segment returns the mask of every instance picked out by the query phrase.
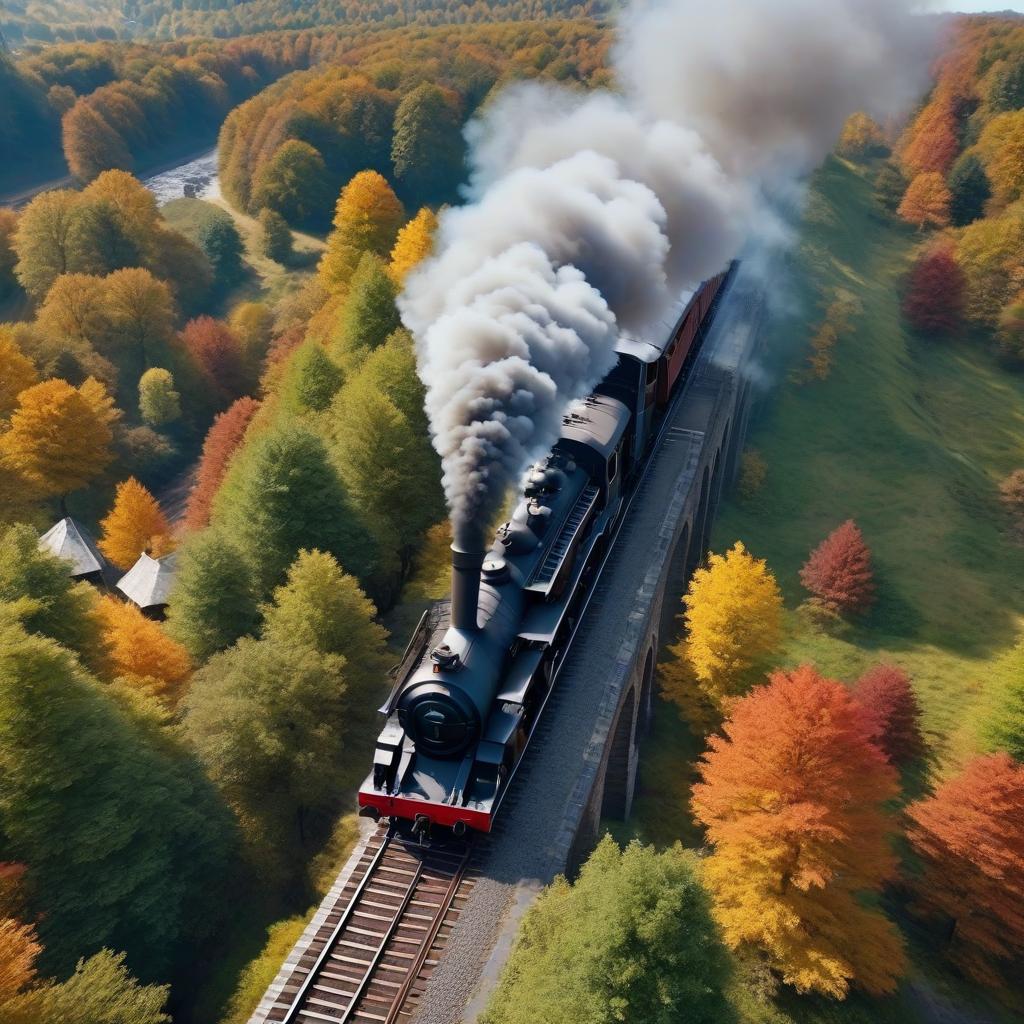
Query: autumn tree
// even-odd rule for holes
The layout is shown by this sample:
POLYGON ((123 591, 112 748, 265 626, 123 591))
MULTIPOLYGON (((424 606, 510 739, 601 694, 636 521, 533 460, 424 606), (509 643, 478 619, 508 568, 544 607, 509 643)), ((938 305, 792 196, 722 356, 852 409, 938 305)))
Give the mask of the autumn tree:
POLYGON ((44 967, 59 972, 69 971, 82 951, 106 947, 123 949, 157 975, 168 970, 172 961, 216 925, 223 907, 218 897, 232 853, 232 825, 191 760, 174 754, 167 743, 152 744, 149 730, 84 670, 74 656, 50 640, 27 633, 14 623, 6 622, 0 644, 0 818, 6 854, 27 865, 26 890, 44 948, 44 967))
POLYGON ((163 368, 155 367, 146 371, 139 380, 139 410, 143 420, 151 426, 158 427, 178 420, 181 415, 180 395, 175 387, 172 372, 163 368))
POLYGON ((17 229, 18 218, 14 210, 4 207, 0 207, 0 299, 6 298, 15 292, 19 286, 15 271, 15 267, 18 259, 15 247, 15 237, 17 229))
POLYGON ((314 147, 303 141, 289 139, 278 148, 270 159, 263 164, 253 182, 250 209, 254 211, 265 208, 273 209, 291 224, 315 226, 330 202, 329 175, 322 156, 314 147))
POLYGON ((285 219, 276 210, 265 208, 260 211, 259 217, 260 231, 260 251, 268 258, 282 264, 288 264, 293 254, 293 243, 291 231, 285 219))
POLYGON ((283 424, 257 433, 230 469, 215 502, 213 521, 229 530, 255 571, 260 591, 265 593, 282 581, 288 567, 302 548, 315 547, 335 555, 346 570, 365 583, 378 564, 380 555, 331 464, 326 447, 320 438, 299 425, 283 424))
POLYGON ((1016 110, 1024 106, 1024 60, 1017 56, 1011 56, 996 68, 991 78, 987 98, 989 108, 996 112, 1016 110))
POLYGON ((941 173, 935 171, 921 173, 911 181, 897 211, 901 218, 921 230, 926 226, 941 227, 948 225, 950 221, 951 193, 941 173))
POLYGON ((18 404, 18 395, 30 387, 38 383, 38 376, 34 364, 21 351, 9 330, 0 327, 0 423, 8 420, 18 404))
POLYGON ((144 486, 132 477, 117 486, 114 503, 108 516, 101 521, 102 535, 98 545, 106 557, 119 567, 130 568, 144 552, 158 558, 173 549, 171 529, 156 500, 144 486))
POLYGON ((144 257, 138 232, 126 223, 124 215, 109 200, 90 200, 83 198, 76 207, 69 237, 69 244, 76 269, 94 275, 103 275, 118 269, 143 264, 144 257))
POLYGON ((391 152, 396 181, 402 194, 414 205, 443 202, 452 198, 464 172, 465 142, 462 134, 461 113, 458 95, 431 82, 423 82, 404 96, 396 111, 391 152))
POLYGON ((167 623, 169 634, 184 645, 197 662, 204 662, 215 653, 232 645, 239 637, 254 633, 260 620, 256 575, 239 546, 223 531, 213 528, 189 536, 180 549, 175 586, 170 596, 167 623))
POLYGON ((351 279, 349 291, 331 341, 331 353, 345 370, 356 368, 369 352, 381 345, 391 333, 400 327, 400 320, 395 301, 396 293, 394 284, 381 260, 367 252, 360 260, 357 268, 351 279))
POLYGON ((213 501, 226 473, 230 460, 239 447, 254 416, 260 406, 259 401, 250 397, 238 398, 227 410, 216 417, 206 436, 186 510, 185 525, 190 530, 199 530, 208 524, 213 501))
POLYGON ((968 152, 958 159, 951 170, 948 181, 951 194, 950 213, 951 221, 954 226, 963 227, 984 216, 985 205, 991 196, 991 188, 988 177, 980 160, 974 152, 968 152))
POLYGON ((113 355, 111 318, 108 312, 106 282, 100 277, 88 274, 70 273, 57 277, 37 312, 36 323, 44 332, 93 346, 107 357, 113 355))
POLYGON ((18 259, 15 269, 15 273, 22 287, 35 299, 42 299, 57 277, 74 269, 71 258, 69 239, 76 206, 79 200, 78 194, 70 190, 48 190, 35 197, 21 213, 14 242, 18 259))
POLYGON ((829 607, 844 613, 861 613, 873 603, 875 587, 871 565, 871 554, 858 527, 852 519, 840 525, 813 551, 800 571, 800 579, 804 587, 816 598, 829 607))
POLYGON ((1008 511, 1015 517, 1024 517, 1024 469, 1019 469, 1012 472, 1000 482, 999 487, 1000 499, 1008 511))
POLYGON ((11 416, 9 431, 0 437, 0 453, 45 496, 63 496, 86 485, 108 466, 113 457, 111 449, 113 416, 91 400, 85 384, 76 389, 63 380, 53 378, 30 387, 19 394, 17 406, 11 416))
POLYGON ((686 635, 671 651, 674 656, 687 662, 701 690, 718 707, 726 709, 732 699, 741 694, 760 678, 781 640, 783 597, 765 561, 752 557, 740 541, 724 555, 711 554, 706 567, 697 569, 684 596, 686 635))
POLYGON ((123 679, 131 685, 145 690, 169 704, 175 703, 191 673, 192 665, 189 655, 185 648, 170 637, 159 623, 148 618, 135 606, 108 595, 99 601, 99 612, 110 675, 123 679))
POLYGON ((26 630, 51 638, 78 654, 88 663, 101 664, 94 658, 102 648, 98 621, 95 616, 95 591, 89 584, 76 582, 69 577, 67 564, 41 548, 36 531, 26 524, 14 524, 0 532, 0 608, 13 609, 26 630))
POLYGON ((527 912, 514 949, 481 1020, 485 1024, 530 1024, 541 1021, 572 1021, 576 1024, 603 1024, 615 1020, 662 1024, 727 1024, 733 1015, 722 994, 731 974, 728 956, 711 916, 708 897, 699 882, 697 858, 677 845, 661 853, 633 841, 624 851, 607 835, 598 845, 572 885, 562 875, 544 889, 527 912))
POLYGON ((63 149, 72 175, 81 181, 88 181, 109 168, 131 168, 133 164, 130 152, 123 139, 87 98, 83 97, 65 114, 62 120, 63 149))
POLYGON ((1017 362, 1024 362, 1024 290, 1007 304, 999 314, 996 338, 1000 352, 1005 358, 1017 362))
POLYGON ((42 950, 33 927, 19 923, 16 919, 0 917, 0 1022, 8 1015, 11 1002, 33 984, 37 976, 35 962, 42 950))
POLYGON ((984 984, 1003 985, 1016 976, 1014 966, 1024 952, 1024 766, 1003 752, 972 759, 960 775, 940 785, 933 795, 908 807, 908 839, 922 862, 922 873, 913 880, 917 909, 924 915, 947 922, 947 954, 963 971, 984 984))
POLYGON ((234 336, 238 339, 248 377, 254 381, 259 378, 261 368, 265 359, 273 337, 274 314, 267 304, 260 302, 243 302, 233 307, 229 319, 229 327, 234 336))
POLYGON ((1020 291, 1020 254, 1024 249, 1024 214, 1012 208, 1003 215, 983 218, 964 228, 957 243, 956 258, 966 278, 965 311, 969 320, 982 325, 995 327, 1006 304, 1020 291))
POLYGON ((900 154, 901 163, 909 175, 914 177, 933 173, 942 177, 947 173, 959 150, 956 115, 950 97, 938 94, 920 113, 910 128, 900 154))
POLYGON ((399 230, 395 244, 390 255, 389 273, 397 285, 401 286, 407 274, 431 254, 437 227, 437 217, 429 207, 423 206, 414 217, 399 230))
POLYGON ((926 335, 950 334, 962 325, 965 299, 965 277, 950 246, 941 245, 929 249, 917 257, 909 275, 902 303, 903 314, 915 331, 926 335))
POLYGON ((872 737, 893 764, 901 765, 924 753, 924 741, 920 726, 920 708, 908 674, 893 664, 880 664, 863 674, 856 683, 853 696, 868 717, 872 737))
POLYGON ((170 288, 146 269, 136 267, 116 271, 105 277, 106 306, 115 338, 123 348, 134 351, 138 375, 154 363, 163 352, 164 346, 171 336, 174 318, 174 306, 170 288))
POLYGON ((976 149, 982 160, 991 188, 993 200, 998 206, 1003 207, 1021 197, 1024 186, 1024 110, 1015 110, 998 115, 988 122, 979 139, 976 149))
POLYGON ((881 128, 869 115, 863 112, 856 112, 847 119, 836 147, 837 154, 852 161, 861 161, 874 156, 885 154, 888 150, 881 128))
POLYGON ((896 774, 874 742, 863 712, 843 685, 805 666, 794 671, 773 673, 770 681, 736 702, 721 735, 712 736, 699 768, 702 781, 693 787, 692 807, 715 849, 703 871, 726 942, 734 949, 752 947, 760 951, 785 982, 801 992, 813 991, 844 999, 851 984, 877 995, 892 992, 906 964, 898 931, 864 896, 876 894, 895 871, 895 859, 887 839, 891 824, 883 805, 897 794, 896 774))
POLYGON ((405 217, 403 207, 384 177, 376 171, 360 171, 343 189, 337 202, 332 231, 318 269, 318 276, 324 287, 331 293, 345 292, 363 254, 369 253, 381 258, 386 258, 395 242, 397 233, 405 217))
POLYGON ((324 349, 316 340, 304 342, 291 358, 283 385, 283 395, 289 407, 298 412, 313 411, 322 411, 328 407, 342 384, 344 375, 339 367, 333 362, 324 349))
POLYGON ((190 320, 181 331, 180 338, 183 346, 202 376, 209 395, 216 396, 222 408, 245 392, 249 379, 239 340, 225 323, 205 315, 190 320))

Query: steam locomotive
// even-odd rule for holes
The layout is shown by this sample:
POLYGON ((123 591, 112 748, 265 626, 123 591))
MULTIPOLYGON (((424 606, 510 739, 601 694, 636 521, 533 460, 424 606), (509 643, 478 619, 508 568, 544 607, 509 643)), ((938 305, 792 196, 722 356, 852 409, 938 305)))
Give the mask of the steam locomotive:
POLYGON ((372 770, 357 794, 361 815, 408 819, 419 834, 436 824, 461 835, 467 830, 490 831, 510 779, 523 754, 566 653, 572 634, 639 469, 645 461, 659 420, 686 376, 731 267, 683 298, 665 322, 669 329, 660 341, 623 337, 618 344, 619 362, 591 396, 576 404, 564 419, 561 435, 549 455, 528 472, 522 499, 487 551, 482 531, 455 537, 451 599, 425 613, 395 673, 396 683, 381 711, 386 721, 377 741, 372 770))

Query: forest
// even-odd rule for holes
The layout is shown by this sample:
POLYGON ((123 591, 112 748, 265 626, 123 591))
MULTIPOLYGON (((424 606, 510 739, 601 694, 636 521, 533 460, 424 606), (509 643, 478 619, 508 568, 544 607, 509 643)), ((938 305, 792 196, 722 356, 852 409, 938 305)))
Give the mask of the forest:
MULTIPOLYGON (((1 28, 20 53, 0 56, 0 187, 16 189, 71 175, 0 218, 0 1024, 244 1024, 357 838, 351 795, 364 774, 387 674, 424 606, 446 593, 449 528, 412 340, 395 305, 406 278, 433 250, 438 214, 466 181, 464 126, 509 81, 535 77, 586 89, 612 84, 604 7, 591 4, 309 4, 50 1, 10 5, 1 28), (158 204, 135 173, 217 137, 220 196, 158 204), (73 578, 55 548, 69 535, 89 561, 73 578), (145 600, 124 581, 137 572, 153 583, 145 600)), ((771 341, 775 381, 706 557, 679 599, 679 630, 662 651, 655 730, 644 752, 635 818, 613 823, 575 880, 557 879, 534 903, 484 1018, 490 1024, 706 1021, 763 1024, 928 1021, 935 1005, 968 1022, 1019 1020, 1024 943, 1024 654, 1018 634, 1024 566, 1024 206, 1024 30, 1015 18, 959 19, 918 108, 898 125, 855 113, 811 187, 793 259, 801 282, 771 341)))

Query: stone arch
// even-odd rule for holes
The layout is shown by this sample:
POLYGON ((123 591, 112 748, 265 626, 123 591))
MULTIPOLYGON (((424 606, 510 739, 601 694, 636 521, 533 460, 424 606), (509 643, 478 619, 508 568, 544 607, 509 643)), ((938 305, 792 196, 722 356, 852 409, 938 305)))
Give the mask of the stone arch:
POLYGON ((691 554, 691 527, 688 521, 677 539, 669 564, 665 585, 662 596, 659 627, 659 636, 664 644, 673 643, 678 636, 680 628, 678 618, 681 612, 680 599, 685 590, 692 567, 691 554))
POLYGON ((612 735, 605 775, 601 811, 601 817, 625 820, 628 816, 632 799, 634 733, 636 702, 636 690, 632 685, 623 699, 612 735))
POLYGON ((705 464, 703 472, 699 500, 696 514, 694 518, 694 528, 692 538, 692 549, 688 560, 691 566, 695 568, 703 560, 706 550, 705 536, 708 526, 708 516, 710 488, 710 471, 709 466, 705 464))
POLYGON ((639 724, 638 731, 647 732, 650 728, 653 720, 654 700, 654 684, 657 643, 653 638, 644 661, 640 683, 639 724))

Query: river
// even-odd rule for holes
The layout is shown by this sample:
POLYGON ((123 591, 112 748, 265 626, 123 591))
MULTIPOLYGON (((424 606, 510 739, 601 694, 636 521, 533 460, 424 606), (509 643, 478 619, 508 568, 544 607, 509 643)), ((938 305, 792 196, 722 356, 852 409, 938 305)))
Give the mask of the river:
POLYGON ((217 151, 214 149, 198 157, 140 180, 155 196, 160 204, 185 196, 197 198, 219 198, 220 194, 218 172, 217 151))

